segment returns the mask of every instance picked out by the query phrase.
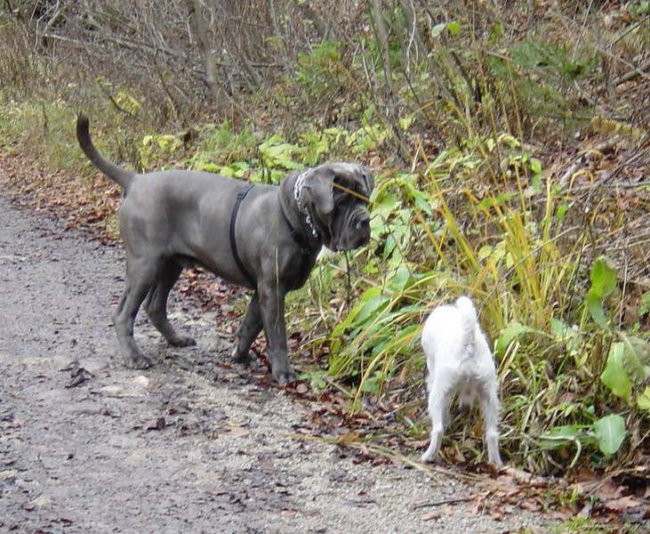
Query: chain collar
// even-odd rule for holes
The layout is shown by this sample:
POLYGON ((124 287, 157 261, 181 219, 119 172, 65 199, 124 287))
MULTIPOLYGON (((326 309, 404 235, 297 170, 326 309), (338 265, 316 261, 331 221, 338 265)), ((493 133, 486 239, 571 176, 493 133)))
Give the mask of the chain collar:
POLYGON ((319 240, 320 236, 318 231, 306 206, 302 200, 302 190, 305 180, 309 177, 313 170, 314 169, 308 169, 298 176, 294 185, 294 198, 299 211, 303 216, 306 224, 310 232, 314 239, 319 240))

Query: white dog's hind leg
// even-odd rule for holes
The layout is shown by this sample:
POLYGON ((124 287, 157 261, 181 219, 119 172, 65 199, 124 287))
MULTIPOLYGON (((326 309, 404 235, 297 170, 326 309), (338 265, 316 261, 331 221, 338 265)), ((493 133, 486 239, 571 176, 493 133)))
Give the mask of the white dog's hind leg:
POLYGON ((503 464, 499 452, 498 414, 499 406, 499 402, 496 388, 494 384, 481 388, 481 408, 484 420, 485 434, 485 440, 487 448, 489 463, 500 468, 503 464))
POLYGON ((421 457, 422 462, 430 462, 437 454, 440 446, 446 423, 448 410, 449 392, 448 388, 443 381, 434 380, 429 389, 428 411, 431 421, 430 445, 421 457))

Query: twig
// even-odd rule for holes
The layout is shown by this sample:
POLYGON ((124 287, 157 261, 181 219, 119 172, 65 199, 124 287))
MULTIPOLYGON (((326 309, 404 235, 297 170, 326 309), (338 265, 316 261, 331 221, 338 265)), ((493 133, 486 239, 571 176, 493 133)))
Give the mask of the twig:
MULTIPOLYGON (((624 65, 631 69, 635 74, 641 76, 646 79, 650 79, 650 74, 641 70, 647 66, 647 64, 640 67, 637 67, 633 64, 601 47, 596 47, 596 50, 614 60, 615 61, 624 65)), ((615 82, 616 84, 620 83, 620 79, 615 82)))
POLYGON ((348 313, 351 309, 351 305, 352 293, 351 280, 349 258, 347 249, 344 253, 346 268, 346 274, 345 278, 346 284, 346 300, 345 302, 348 313))
POLYGON ((649 20, 650 16, 647 16, 633 24, 628 27, 610 43, 609 44, 610 48, 612 47, 627 35, 649 20))
POLYGON ((411 506, 411 509, 414 510, 425 508, 450 504, 454 504, 471 501, 474 498, 470 497, 464 497, 462 498, 455 498, 429 502, 417 503, 411 506))
POLYGON ((387 458, 393 461, 398 462, 418 470, 431 476, 433 472, 453 477, 458 479, 477 482, 484 479, 484 476, 467 473, 463 473, 435 465, 425 464, 396 452, 389 448, 366 442, 356 441, 345 442, 345 445, 341 445, 336 438, 328 436, 317 436, 289 433, 288 436, 297 439, 312 441, 322 441, 334 445, 342 446, 358 450, 371 452, 379 456, 387 458))
POLYGON ((626 73, 616 78, 613 83, 617 86, 634 78, 640 75, 644 75, 643 72, 647 70, 650 66, 650 60, 649 60, 637 68, 634 68, 626 73))
POLYGON ((580 152, 568 169, 563 173, 558 182, 560 187, 565 187, 572 178, 575 173, 585 165, 585 156, 589 153, 598 152, 602 152, 613 149, 621 140, 621 135, 614 135, 614 136, 595 146, 587 150, 580 152))

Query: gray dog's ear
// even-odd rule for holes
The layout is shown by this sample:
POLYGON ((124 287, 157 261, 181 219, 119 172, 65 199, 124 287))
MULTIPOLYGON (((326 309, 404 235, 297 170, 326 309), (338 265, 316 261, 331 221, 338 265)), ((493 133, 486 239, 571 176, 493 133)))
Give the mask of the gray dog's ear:
POLYGON ((369 198, 374 188, 374 178, 371 172, 367 168, 363 167, 359 167, 359 171, 363 186, 363 190, 359 192, 368 198, 369 198))
POLYGON ((312 206, 318 206, 318 211, 326 216, 334 210, 334 204, 333 185, 335 177, 335 173, 328 167, 322 166, 313 169, 308 178, 303 185, 302 190, 303 200, 312 206))
POLYGON ((365 168, 359 165, 350 163, 333 163, 331 169, 335 175, 333 184, 341 186, 337 189, 346 193, 351 193, 359 199, 367 201, 374 187, 374 180, 371 173, 365 168))
POLYGON ((332 211, 337 200, 341 195, 351 194, 367 202, 374 187, 374 178, 368 170, 356 164, 338 162, 319 166, 312 170, 303 186, 304 201, 317 207, 318 212, 324 215, 329 215, 332 211))

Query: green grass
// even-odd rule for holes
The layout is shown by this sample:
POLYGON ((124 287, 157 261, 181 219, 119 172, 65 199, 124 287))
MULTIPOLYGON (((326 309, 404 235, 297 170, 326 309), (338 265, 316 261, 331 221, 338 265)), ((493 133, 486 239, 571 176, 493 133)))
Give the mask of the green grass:
MULTIPOLYGON (((472 294, 481 312, 481 321, 494 343, 503 398, 503 445, 514 462, 538 473, 581 462, 602 466, 613 459, 613 453, 604 454, 598 449, 606 447, 597 435, 598 421, 615 422, 603 417, 615 412, 627 419, 627 430, 616 430, 623 437, 636 426, 635 416, 647 421, 647 411, 629 400, 625 403, 599 380, 615 335, 612 310, 603 308, 605 300, 615 298, 614 292, 596 298, 600 324, 590 302, 594 287, 602 282, 592 274, 598 265, 590 255, 588 229, 574 225, 567 213, 571 208, 567 194, 549 179, 543 187, 533 185, 542 168, 514 142, 510 157, 526 163, 512 177, 496 176, 502 184, 480 194, 482 180, 474 174, 486 154, 475 145, 439 156, 422 175, 383 180, 373 199, 378 219, 373 230, 379 242, 358 260, 374 275, 350 312, 332 329, 329 373, 337 379, 356 386, 351 409, 360 409, 362 396, 389 394, 394 378, 408 376, 410 381, 422 382, 423 355, 419 346, 420 325, 426 313, 436 304, 462 294, 472 294), (415 180, 421 186, 415 199, 408 184, 415 180), (386 242, 391 238, 400 244, 386 251, 386 242), (543 439, 556 428, 564 429, 560 435, 543 439)), ((634 382, 635 395, 641 395, 650 362, 641 348, 628 357, 643 359, 634 382)), ((647 333, 638 339, 639 346, 647 345, 647 333)))

